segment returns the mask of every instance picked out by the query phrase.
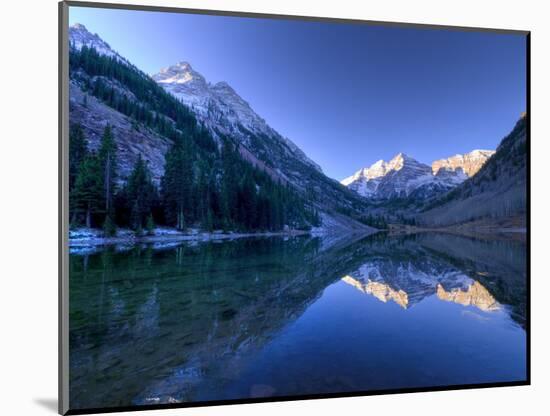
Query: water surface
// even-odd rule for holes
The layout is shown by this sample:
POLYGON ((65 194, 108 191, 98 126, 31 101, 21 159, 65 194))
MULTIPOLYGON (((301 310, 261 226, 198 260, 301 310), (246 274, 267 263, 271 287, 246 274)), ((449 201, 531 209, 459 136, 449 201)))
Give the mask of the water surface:
POLYGON ((526 303, 525 246, 519 242, 481 240, 438 234, 394 237, 378 234, 363 238, 276 237, 171 246, 118 247, 70 256, 70 408, 81 408, 343 392, 526 380, 525 307, 526 303))

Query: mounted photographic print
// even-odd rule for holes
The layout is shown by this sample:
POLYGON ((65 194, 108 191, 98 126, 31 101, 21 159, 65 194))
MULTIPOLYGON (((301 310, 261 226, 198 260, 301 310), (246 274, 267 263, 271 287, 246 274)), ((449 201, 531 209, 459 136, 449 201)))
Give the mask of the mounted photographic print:
POLYGON ((60 12, 60 413, 69 414, 520 385, 529 384, 529 32, 306 17, 265 15, 95 3, 62 2, 60 12))

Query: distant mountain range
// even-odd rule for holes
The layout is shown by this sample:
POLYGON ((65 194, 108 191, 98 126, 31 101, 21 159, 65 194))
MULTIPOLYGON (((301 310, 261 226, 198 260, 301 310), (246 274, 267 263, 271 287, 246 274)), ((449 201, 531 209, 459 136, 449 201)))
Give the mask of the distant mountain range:
POLYGON ((341 183, 366 198, 373 199, 407 198, 424 199, 451 190, 470 177, 474 176, 495 152, 490 150, 476 150, 463 155, 456 155, 449 158, 434 161, 431 166, 422 163, 407 155, 400 153, 388 162, 380 160, 369 167, 361 169, 351 176, 341 181, 341 183))
POLYGON ((360 265, 350 269, 340 278, 344 283, 348 284, 366 295, 372 296, 384 303, 394 303, 405 309, 413 308, 427 298, 436 298, 440 300, 474 307, 487 312, 502 310, 512 312, 512 316, 522 325, 525 321, 525 270, 526 254, 523 246, 511 241, 500 241, 496 243, 489 243, 485 240, 462 237, 457 235, 440 233, 419 233, 383 240, 378 234, 368 238, 362 242, 363 257, 360 265))
MULTIPOLYGON (((354 277, 349 275, 342 278, 344 282, 364 293, 373 296, 384 303, 391 301, 406 309, 434 294, 441 300, 457 303, 466 306, 474 306, 484 311, 492 311, 500 309, 499 305, 487 289, 478 282, 473 280, 466 276, 455 273, 439 276, 439 279, 431 282, 416 282, 414 274, 410 274, 412 270, 404 269, 402 278, 407 284, 406 289, 413 292, 408 292, 403 289, 394 289, 391 284, 386 283, 384 277, 379 275, 379 270, 375 268, 369 272, 362 270, 358 271, 359 277, 354 277), (363 273, 375 273, 374 280, 363 273), (457 276, 463 280, 457 281, 457 276)), ((361 269, 365 269, 368 265, 364 265, 361 269)))
MULTIPOLYGON (((403 216, 413 217, 426 224, 451 224, 483 217, 510 216, 525 212, 526 190, 526 134, 524 118, 520 119, 515 129, 496 150, 474 150, 469 153, 436 160, 430 166, 400 152, 388 162, 381 160, 339 182, 326 176, 320 167, 295 144, 269 126, 227 82, 210 83, 187 62, 183 61, 167 67, 152 76, 145 74, 112 48, 99 35, 90 33, 82 24, 75 24, 68 29, 71 49, 80 50, 85 46, 116 60, 130 69, 133 77, 162 90, 178 100, 212 136, 218 147, 208 158, 218 161, 224 139, 232 142, 243 160, 266 173, 276 182, 290 186, 319 211, 323 227, 329 229, 368 230, 366 218, 373 215, 382 216, 390 221, 403 216), (395 200, 407 202, 396 209, 387 203, 395 200)), ((164 173, 165 156, 174 141, 161 131, 141 126, 131 114, 124 114, 117 108, 92 91, 99 84, 106 85, 120 97, 151 113, 152 118, 164 118, 168 124, 177 124, 170 114, 149 110, 147 104, 140 100, 130 86, 113 77, 91 75, 77 68, 71 71, 70 88, 70 120, 81 125, 92 150, 97 150, 106 124, 111 125, 118 149, 119 181, 123 183, 140 157, 147 162, 154 181, 158 184, 164 173)), ((208 161, 213 170, 222 173, 219 162, 208 161)))

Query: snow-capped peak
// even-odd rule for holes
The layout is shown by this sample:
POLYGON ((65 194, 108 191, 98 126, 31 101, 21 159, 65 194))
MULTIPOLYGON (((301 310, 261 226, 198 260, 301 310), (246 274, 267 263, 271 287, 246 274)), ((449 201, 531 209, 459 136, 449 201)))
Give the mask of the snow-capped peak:
POLYGON ((231 86, 226 82, 225 81, 221 81, 217 83, 212 87, 221 90, 226 90, 235 93, 235 92, 231 86))
POLYGON ((295 157, 318 170, 320 170, 319 166, 309 159, 296 145, 273 130, 227 82, 223 81, 212 84, 207 81, 204 76, 194 70, 188 62, 182 61, 163 69, 151 77, 168 92, 193 109, 198 118, 212 133, 217 138, 219 133, 236 138, 246 147, 251 147, 251 135, 267 136, 283 144, 290 156, 295 157))
POLYGON ((172 84, 183 84, 195 81, 202 84, 206 84, 205 78, 201 74, 194 70, 188 62, 182 61, 168 67, 161 69, 159 73, 152 76, 152 78, 159 83, 172 84))
POLYGON ((475 150, 464 155, 456 155, 446 159, 437 160, 430 166, 421 163, 404 153, 399 153, 388 162, 380 160, 367 168, 362 168, 353 175, 342 180, 341 183, 363 196, 377 198, 406 197, 412 194, 427 196, 434 193, 448 190, 462 182, 477 172, 494 152, 487 150, 475 150))
POLYGON ((99 54, 115 58, 123 62, 128 63, 128 61, 120 56, 117 52, 113 50, 109 44, 102 39, 96 34, 92 34, 82 23, 75 23, 69 27, 69 42, 72 47, 79 50, 84 46, 95 49, 99 54))
POLYGON ((389 170, 398 170, 402 169, 405 165, 417 165, 420 163, 417 161, 404 153, 400 152, 386 164, 386 169, 389 170))
POLYGON ((419 165, 420 163, 411 157, 403 153, 397 153, 388 163, 383 160, 379 160, 367 168, 363 168, 359 170, 353 175, 342 180, 341 183, 346 186, 347 186, 356 181, 362 179, 371 180, 385 176, 388 172, 401 170, 406 165, 419 165))
MULTIPOLYGON (((282 161, 297 160, 319 171, 322 169, 304 154, 295 144, 272 129, 228 83, 222 81, 212 85, 186 61, 180 61, 172 65, 162 69, 156 74, 151 76, 157 83, 183 103, 189 106, 203 126, 210 130, 215 138, 219 138, 220 134, 237 140, 249 150, 254 150, 255 158, 259 155, 266 157, 270 149, 276 149, 282 161), (261 136, 263 142, 260 148, 252 149, 252 142, 261 136)), ((69 39, 70 47, 80 50, 84 46, 95 49, 99 54, 112 57, 130 66, 134 66, 111 48, 109 44, 100 38, 97 34, 92 34, 82 23, 76 23, 69 27, 69 39)))

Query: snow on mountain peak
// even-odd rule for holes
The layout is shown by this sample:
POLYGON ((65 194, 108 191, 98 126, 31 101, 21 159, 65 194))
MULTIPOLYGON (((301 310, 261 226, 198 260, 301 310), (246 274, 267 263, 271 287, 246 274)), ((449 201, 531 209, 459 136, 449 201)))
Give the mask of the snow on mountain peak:
POLYGON ((396 155, 388 162, 380 160, 367 168, 362 168, 353 175, 341 181, 342 184, 355 191, 362 196, 376 198, 407 197, 413 193, 427 195, 431 193, 444 191, 456 186, 477 172, 486 161, 495 152, 487 150, 475 150, 464 155, 456 155, 449 158, 434 161, 430 167, 401 152, 396 155))
MULTIPOLYGON (((97 49, 99 45, 99 49, 105 49, 113 52, 109 45, 104 41, 96 34, 92 34, 84 25, 79 23, 75 23, 75 24, 69 27, 69 39, 72 44, 79 50, 82 46, 94 47, 97 49)), ((101 53, 100 50, 97 51, 101 53)))
POLYGON ((400 152, 393 157, 395 158, 392 158, 392 162, 394 160, 402 160, 410 158, 405 154, 406 153, 400 152))
POLYGON ((96 34, 92 34, 82 23, 75 23, 69 27, 69 42, 72 47, 79 50, 84 46, 95 49, 99 54, 115 58, 122 62, 129 64, 129 62, 112 49, 110 45, 102 39, 96 34))
POLYGON ((188 62, 182 61, 165 68, 162 68, 158 74, 153 75, 153 79, 159 83, 164 84, 183 84, 192 82, 196 82, 202 84, 206 84, 205 78, 201 74, 194 70, 188 62))
POLYGON ((290 153, 312 167, 320 171, 320 167, 312 161, 293 143, 280 135, 267 124, 251 107, 227 82, 223 81, 211 84, 187 62, 183 61, 163 69, 151 77, 168 92, 193 109, 198 118, 212 133, 217 138, 219 133, 238 138, 243 145, 250 147, 252 134, 270 137, 284 144, 290 153))
POLYGON ((404 153, 400 152, 395 156, 386 164, 387 168, 387 170, 398 170, 402 169, 405 165, 418 165, 419 163, 418 161, 404 153))
POLYGON ((411 157, 403 153, 397 153, 388 163, 383 160, 379 160, 367 168, 362 168, 353 175, 342 180, 341 183, 347 186, 351 183, 362 178, 369 180, 375 179, 386 175, 388 172, 401 170, 406 165, 421 165, 420 163, 411 157))

